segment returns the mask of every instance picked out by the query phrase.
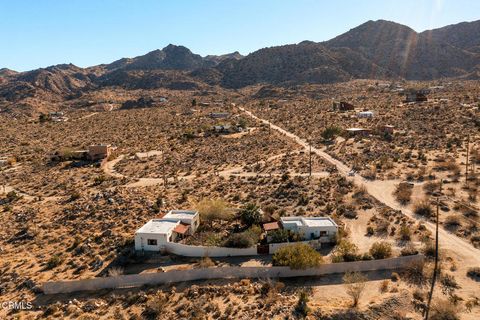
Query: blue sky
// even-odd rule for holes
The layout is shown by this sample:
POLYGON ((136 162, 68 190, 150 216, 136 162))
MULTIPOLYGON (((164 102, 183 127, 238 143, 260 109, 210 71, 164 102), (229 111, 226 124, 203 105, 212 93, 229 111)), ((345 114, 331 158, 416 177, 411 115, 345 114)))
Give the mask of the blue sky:
POLYGON ((235 51, 246 54, 264 47, 300 42, 304 40, 320 41, 327 40, 369 20, 386 19, 407 25, 418 31, 439 27, 463 21, 480 20, 480 0, 374 0, 370 1, 338 0, 333 1, 305 0, 118 0, 0 0, 0 67, 6 67, 19 71, 23 71, 61 63, 73 63, 82 67, 111 62, 120 58, 141 55, 158 48, 162 48, 171 43, 186 46, 194 52, 202 55, 227 53, 235 51))

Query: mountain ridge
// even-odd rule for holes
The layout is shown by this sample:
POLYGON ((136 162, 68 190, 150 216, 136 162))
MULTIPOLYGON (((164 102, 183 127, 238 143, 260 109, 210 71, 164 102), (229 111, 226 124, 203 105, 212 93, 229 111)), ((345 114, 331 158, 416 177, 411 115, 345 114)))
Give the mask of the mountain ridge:
POLYGON ((480 71, 480 21, 464 22, 418 33, 410 27, 387 20, 370 20, 327 41, 317 42, 306 40, 299 43, 263 48, 244 56, 238 52, 222 55, 209 55, 202 57, 184 46, 170 44, 162 49, 158 49, 133 58, 122 58, 110 63, 84 68, 69 64, 61 64, 24 72, 17 72, 5 68, 0 70, 0 99, 16 103, 28 97, 51 95, 58 100, 80 95, 89 91, 112 86, 117 86, 129 89, 146 89, 165 88, 179 90, 195 90, 210 86, 217 86, 229 89, 237 89, 256 84, 281 85, 293 85, 313 83, 321 84, 339 82, 362 78, 379 79, 430 80, 446 78, 480 79, 480 71))

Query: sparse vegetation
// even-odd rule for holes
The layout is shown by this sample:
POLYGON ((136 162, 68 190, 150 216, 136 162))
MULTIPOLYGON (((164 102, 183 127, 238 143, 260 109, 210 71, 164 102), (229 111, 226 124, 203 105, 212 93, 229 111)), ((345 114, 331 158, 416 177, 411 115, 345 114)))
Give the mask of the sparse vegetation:
POLYGON ((371 255, 374 259, 384 259, 388 258, 392 256, 392 245, 386 242, 376 242, 374 243, 373 243, 369 251, 371 255))
POLYGON ((428 200, 424 200, 416 203, 415 202, 414 211, 415 214, 427 217, 431 217, 433 215, 433 211, 429 201, 428 200))
POLYGON ((402 183, 396 187, 395 194, 397 201, 403 205, 405 205, 409 203, 412 195, 412 189, 408 184, 402 183))
POLYGON ((352 298, 352 306, 357 307, 366 285, 367 278, 363 274, 356 272, 351 273, 346 273, 343 278, 344 286, 345 284, 347 294, 352 298))
POLYGON ((319 266, 323 261, 322 256, 314 249, 310 246, 306 244, 299 243, 280 248, 273 256, 272 259, 273 265, 278 266, 288 266, 292 269, 304 269, 319 266))

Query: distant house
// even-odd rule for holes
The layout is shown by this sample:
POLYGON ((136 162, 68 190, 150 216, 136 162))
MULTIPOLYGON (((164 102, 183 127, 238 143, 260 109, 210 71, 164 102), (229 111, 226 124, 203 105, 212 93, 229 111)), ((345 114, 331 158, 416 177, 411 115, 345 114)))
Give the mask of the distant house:
POLYGON ((358 118, 372 118, 374 117, 374 113, 371 111, 360 111, 362 112, 358 112, 357 115, 358 118))
POLYGON ((97 145, 90 145, 87 150, 73 150, 65 149, 57 151, 50 157, 51 161, 69 161, 73 160, 94 161, 103 160, 108 158, 117 149, 109 144, 99 144, 97 145))
POLYGON ((338 229, 338 225, 329 217, 300 217, 282 217, 280 221, 283 228, 284 229, 297 234, 304 240, 313 240, 317 239, 323 242, 330 242, 334 240, 336 234, 338 229))
POLYGON ((7 157, 0 157, 0 167, 6 166, 10 163, 9 162, 7 157))
POLYGON ((115 149, 114 147, 113 147, 109 144, 99 144, 97 145, 90 145, 88 148, 88 158, 93 161, 104 159, 109 157, 115 149))
POLYGON ((51 112, 48 114, 48 118, 53 122, 64 122, 68 121, 68 119, 64 114, 63 112, 51 112))
POLYGON ((354 105, 347 102, 342 101, 338 102, 339 101, 334 101, 332 104, 332 109, 335 111, 341 111, 343 112, 348 111, 352 111, 356 108, 355 107, 354 105))
POLYGON ((209 114, 210 118, 217 119, 225 119, 230 117, 230 113, 224 112, 213 112, 209 114))
POLYGON ((351 136, 367 136, 370 134, 371 130, 362 128, 357 128, 353 127, 355 128, 350 128, 346 129, 346 130, 350 137, 351 136))
POLYGON ((226 125, 216 125, 212 127, 212 131, 219 134, 228 134, 242 132, 243 130, 243 128, 241 127, 228 124, 224 124, 226 125))
POLYGON ((396 128, 392 125, 384 125, 380 127, 380 130, 384 133, 393 134, 394 132, 394 128, 396 128))
POLYGON ((424 90, 417 91, 413 90, 412 90, 405 92, 405 100, 403 101, 404 103, 417 102, 424 102, 428 101, 428 99, 426 95, 428 93, 424 90))
POLYGON ((178 239, 182 239, 187 235, 193 234, 199 226, 199 215, 197 211, 181 210, 172 210, 166 214, 162 219, 152 219, 135 232, 135 250, 140 251, 160 251, 167 242, 174 242, 178 239))

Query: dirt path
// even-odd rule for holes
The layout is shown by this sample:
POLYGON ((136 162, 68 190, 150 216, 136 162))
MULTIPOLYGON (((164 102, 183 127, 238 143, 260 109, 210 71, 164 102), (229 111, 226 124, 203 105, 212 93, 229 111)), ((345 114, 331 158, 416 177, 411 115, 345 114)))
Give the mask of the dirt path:
MULTIPOLYGON (((441 228, 439 230, 439 242, 442 250, 446 250, 450 253, 454 253, 458 257, 459 266, 480 266, 480 250, 475 248, 468 242, 441 228)), ((375 181, 367 180, 362 177, 357 175, 351 179, 358 185, 364 185, 370 195, 378 200, 387 206, 397 210, 401 210, 403 214, 416 220, 419 219, 413 212, 397 203, 393 196, 393 191, 398 181, 394 180, 375 181)), ((263 123, 271 126, 271 128, 279 132, 292 139, 297 143, 308 151, 309 144, 298 136, 277 126, 266 120, 258 117, 251 112, 242 107, 238 106, 238 108, 249 116, 263 123)), ((312 146, 311 151, 337 167, 338 171, 342 174, 346 176, 350 168, 340 161, 334 158, 322 150, 312 146)), ((429 221, 423 220, 425 225, 434 235, 435 231, 435 225, 429 221)))
POLYGON ((98 112, 94 112, 92 113, 91 113, 87 115, 81 117, 75 120, 76 121, 77 121, 91 117, 97 114, 98 114, 98 112))
MULTIPOLYGON (((282 176, 284 173, 268 173, 246 172, 243 171, 243 166, 232 167, 218 172, 218 176, 227 177, 233 176, 240 177, 261 177, 282 176)), ((162 178, 140 178, 136 181, 123 185, 123 187, 132 188, 153 186, 163 184, 165 180, 162 178)), ((115 169, 116 164, 125 158, 125 155, 119 155, 116 159, 109 161, 104 165, 103 170, 108 175, 117 178, 130 178, 118 172, 115 169)), ((283 153, 269 157, 267 160, 260 161, 257 163, 262 164, 276 159, 286 155, 286 153, 283 153)), ((197 175, 189 175, 185 176, 179 176, 177 181, 191 180, 197 178, 197 175)), ((312 177, 326 177, 330 173, 321 171, 322 172, 312 172, 312 177)), ((287 172, 291 176, 297 176, 308 177, 308 173, 287 172)), ((174 177, 168 177, 166 182, 170 182, 174 181, 174 177)), ((300 151, 296 151, 289 153, 292 154, 298 153, 300 151)), ((215 174, 211 172, 207 174, 215 174)))
MULTIPOLYGON (((39 198, 37 196, 33 196, 26 193, 20 191, 9 186, 0 186, 0 195, 3 194, 7 194, 12 191, 16 192, 17 194, 27 200, 32 201, 39 198)), ((52 201, 56 201, 61 199, 61 197, 57 196, 48 196, 50 197, 45 197, 41 198, 41 201, 44 202, 52 201)))

